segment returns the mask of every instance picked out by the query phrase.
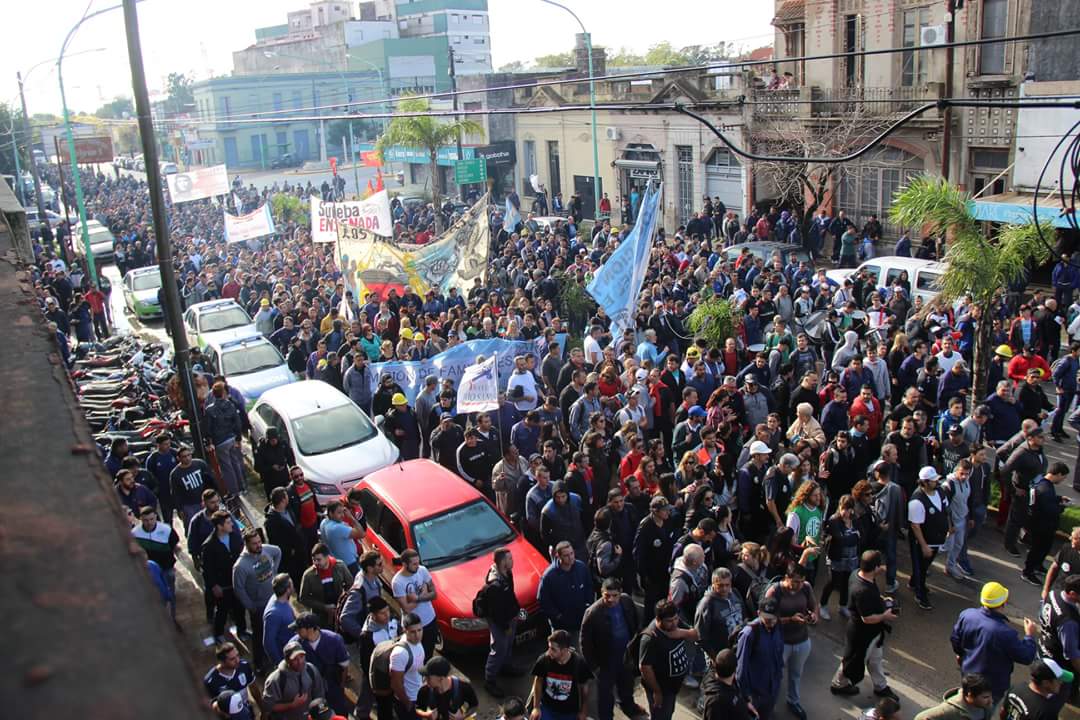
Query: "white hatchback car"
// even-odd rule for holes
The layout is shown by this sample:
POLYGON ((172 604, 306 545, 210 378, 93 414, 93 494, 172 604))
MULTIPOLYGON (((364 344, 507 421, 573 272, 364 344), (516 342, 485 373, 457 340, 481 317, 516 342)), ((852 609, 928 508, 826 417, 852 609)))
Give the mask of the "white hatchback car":
POLYGON ((317 380, 306 380, 273 388, 264 392, 249 413, 253 445, 257 444, 269 427, 277 427, 280 437, 288 442, 295 455, 297 465, 303 469, 307 480, 321 503, 338 498, 365 476, 395 462, 399 455, 398 449, 383 434, 372 420, 347 396, 328 384, 317 380))
POLYGON ((260 335, 252 320, 241 306, 232 299, 218 299, 194 304, 185 310, 183 320, 190 344, 205 349, 208 343, 221 343, 260 335))
POLYGON ((222 342, 208 342, 204 352, 206 362, 210 367, 204 369, 223 374, 230 386, 237 389, 245 399, 245 409, 250 410, 263 393, 272 388, 294 382, 297 378, 289 369, 282 355, 274 345, 261 335, 222 342))

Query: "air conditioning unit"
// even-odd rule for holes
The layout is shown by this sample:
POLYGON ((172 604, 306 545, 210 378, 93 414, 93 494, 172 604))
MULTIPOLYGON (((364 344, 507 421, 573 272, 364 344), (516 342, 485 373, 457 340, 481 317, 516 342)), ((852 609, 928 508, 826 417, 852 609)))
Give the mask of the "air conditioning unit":
POLYGON ((619 140, 621 136, 621 130, 617 127, 606 127, 605 131, 606 135, 606 139, 610 141, 615 141, 619 140))
POLYGON ((920 35, 920 47, 926 47, 938 46, 946 43, 946 30, 944 25, 938 25, 934 26, 928 26, 921 28, 920 35))

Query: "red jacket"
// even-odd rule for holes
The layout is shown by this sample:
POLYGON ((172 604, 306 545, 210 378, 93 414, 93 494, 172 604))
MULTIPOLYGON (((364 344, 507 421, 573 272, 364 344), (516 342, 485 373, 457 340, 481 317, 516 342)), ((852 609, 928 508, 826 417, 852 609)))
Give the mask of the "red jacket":
POLYGON ((867 417, 869 421, 869 425, 867 435, 870 439, 875 439, 879 437, 882 425, 883 413, 880 401, 872 400, 873 409, 867 407, 861 396, 852 401, 849 411, 849 418, 853 420, 856 416, 863 415, 867 417))
POLYGON ((1041 370, 1043 380, 1047 379, 1051 376, 1051 371, 1049 366, 1044 358, 1037 354, 1033 354, 1030 359, 1019 353, 1013 357, 1008 364, 1007 369, 1007 373, 1009 378, 1014 380, 1018 384, 1026 379, 1027 373, 1032 368, 1041 370))
POLYGON ((85 298, 90 306, 91 310, 94 315, 100 315, 105 313, 105 296, 99 289, 95 288, 86 293, 85 298))

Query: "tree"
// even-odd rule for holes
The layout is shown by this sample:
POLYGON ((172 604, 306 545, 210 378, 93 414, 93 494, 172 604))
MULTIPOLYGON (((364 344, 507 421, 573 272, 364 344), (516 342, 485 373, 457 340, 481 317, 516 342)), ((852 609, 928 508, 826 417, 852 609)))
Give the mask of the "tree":
POLYGON ((643 55, 635 53, 629 48, 622 47, 613 52, 609 50, 606 53, 606 61, 608 66, 615 67, 640 66, 646 64, 645 58, 643 55))
POLYGON ((119 119, 134 115, 133 99, 126 97, 116 97, 111 101, 106 103, 96 110, 94 114, 99 118, 108 119, 119 119))
POLYGON ((738 326, 741 324, 742 312, 738 306, 729 299, 714 295, 707 289, 703 293, 704 297, 687 318, 687 326, 696 336, 706 339, 711 347, 723 347, 727 338, 735 337, 738 326))
POLYGON ((669 41, 662 41, 662 42, 651 45, 644 55, 645 65, 675 66, 688 64, 686 54, 681 50, 676 50, 669 41))
MULTIPOLYGON (((1040 237, 1035 224, 1004 226, 994 238, 987 238, 968 208, 969 195, 941 177, 920 176, 913 179, 895 195, 890 212, 893 221, 906 227, 921 227, 933 234, 945 235, 949 240, 945 258, 948 268, 940 280, 940 300, 951 302, 965 295, 971 295, 977 317, 991 318, 1005 288, 1022 278, 1027 268, 1041 264, 1050 257, 1050 248, 1040 237)), ((974 404, 987 395, 986 381, 992 352, 991 341, 992 322, 977 322, 972 369, 974 404)), ((1051 231, 1044 227, 1044 234, 1051 231)))
POLYGON ((173 115, 177 115, 185 113, 189 107, 194 106, 193 81, 182 73, 169 73, 166 83, 167 99, 167 112, 173 115))
POLYGON ((575 65, 575 60, 573 50, 560 53, 554 53, 536 57, 533 61, 534 65, 540 67, 566 67, 575 65))
MULTIPOLYGON (((867 103, 853 101, 850 106, 823 106, 827 115, 843 117, 841 122, 833 122, 826 118, 812 117, 813 112, 804 112, 809 106, 799 104, 800 95, 797 91, 773 91, 756 99, 751 135, 756 152, 777 156, 798 157, 837 157, 847 155, 863 146, 898 118, 898 114, 881 112, 867 103)), ((755 172, 775 189, 777 203, 788 208, 798 222, 804 243, 809 237, 809 231, 815 212, 831 200, 835 189, 843 182, 871 170, 866 158, 852 163, 825 163, 790 161, 755 162, 755 172)))
POLYGON ((121 125, 114 129, 114 136, 116 148, 118 153, 127 153, 132 154, 142 151, 141 140, 138 129, 138 126, 134 123, 121 125))
MULTIPOLYGON (((439 148, 454 143, 460 135, 482 135, 483 127, 473 119, 463 119, 448 121, 428 115, 394 116, 376 143, 376 149, 381 155, 392 146, 419 148, 427 152, 429 160, 429 171, 432 182, 433 201, 437 209, 441 206, 442 189, 438 170, 437 159, 439 148)), ((427 99, 406 97, 398 102, 398 113, 427 113, 431 107, 427 99)), ((436 232, 442 232, 442 216, 440 212, 435 212, 436 232)))
POLYGON ((501 66, 497 70, 497 72, 504 73, 508 73, 520 71, 525 68, 525 63, 521 61, 512 61, 514 62, 507 63, 501 66))
POLYGON ((21 113, 17 112, 6 103, 0 102, 0 175, 16 175, 14 157, 12 150, 12 144, 17 141, 19 149, 19 157, 20 169, 28 168, 25 140, 21 124, 21 113))

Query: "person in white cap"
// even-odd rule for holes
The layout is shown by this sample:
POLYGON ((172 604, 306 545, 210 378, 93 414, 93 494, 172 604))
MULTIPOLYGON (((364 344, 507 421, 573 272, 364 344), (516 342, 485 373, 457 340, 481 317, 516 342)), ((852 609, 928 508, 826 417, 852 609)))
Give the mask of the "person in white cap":
POLYGON ((918 472, 919 487, 912 495, 908 505, 908 519, 911 530, 909 536, 912 564, 912 572, 909 584, 916 596, 916 603, 922 610, 931 610, 926 583, 927 570, 952 533, 949 508, 949 498, 938 491, 939 474, 933 466, 925 466, 918 472))
POLYGON ((769 445, 757 439, 749 447, 750 460, 739 470, 737 478, 737 500, 739 512, 739 523, 743 538, 757 542, 763 542, 771 526, 771 516, 768 510, 765 489, 765 477, 771 452, 769 445))
POLYGON ((1003 720, 1056 720, 1062 708, 1069 697, 1069 688, 1074 680, 1074 673, 1063 668, 1054 660, 1045 658, 1037 661, 1031 667, 1031 679, 1027 684, 1010 690, 1005 696, 1001 716, 1003 720))

